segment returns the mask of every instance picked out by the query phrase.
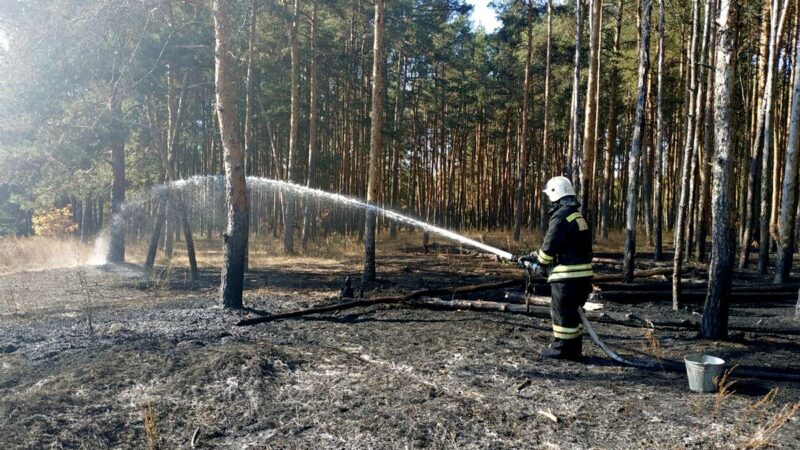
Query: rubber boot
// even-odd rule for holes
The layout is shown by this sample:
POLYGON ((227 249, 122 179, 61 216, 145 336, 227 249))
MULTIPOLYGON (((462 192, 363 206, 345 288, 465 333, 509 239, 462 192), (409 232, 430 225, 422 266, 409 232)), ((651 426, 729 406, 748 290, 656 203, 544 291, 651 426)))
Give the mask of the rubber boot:
POLYGON ((565 343, 563 353, 565 359, 575 360, 579 360, 582 356, 582 336, 577 338, 564 341, 565 343))
POLYGON ((582 338, 579 338, 566 340, 555 338, 548 347, 542 349, 538 352, 543 358, 561 359, 576 360, 581 358, 582 346, 582 338))

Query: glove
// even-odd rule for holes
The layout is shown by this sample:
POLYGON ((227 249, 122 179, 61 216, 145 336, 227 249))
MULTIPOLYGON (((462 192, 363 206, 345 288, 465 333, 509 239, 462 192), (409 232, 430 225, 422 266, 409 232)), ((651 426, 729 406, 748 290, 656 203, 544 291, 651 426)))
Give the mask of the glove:
POLYGON ((548 277, 548 272, 547 268, 542 266, 537 263, 533 263, 530 267, 530 269, 534 275, 534 276, 542 278, 544 278, 548 277))
POLYGON ((536 264, 537 260, 534 256, 530 255, 523 255, 519 256, 516 256, 516 262, 522 267, 526 267, 533 264, 536 264))
POLYGON ((522 268, 525 268, 536 262, 536 259, 530 255, 513 255, 510 260, 512 262, 516 264, 522 268))

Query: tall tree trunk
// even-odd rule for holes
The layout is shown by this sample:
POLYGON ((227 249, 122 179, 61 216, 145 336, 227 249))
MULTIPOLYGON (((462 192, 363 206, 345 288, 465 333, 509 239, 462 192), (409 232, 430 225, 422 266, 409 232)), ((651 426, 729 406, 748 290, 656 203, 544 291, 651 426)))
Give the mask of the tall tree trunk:
MULTIPOLYGON (((256 158, 254 125, 253 124, 255 114, 254 109, 255 62, 256 40, 257 0, 251 0, 249 15, 249 28, 247 62, 245 94, 244 145, 244 150, 245 166, 244 170, 245 176, 253 173, 253 160, 256 158)), ((246 244, 245 247, 245 253, 244 270, 247 271, 249 266, 249 251, 250 223, 248 222, 245 233, 246 244)))
MULTIPOLYGON (((166 134, 166 145, 163 138, 161 126, 151 101, 147 105, 147 114, 150 126, 152 138, 162 161, 167 179, 171 181, 177 181, 176 163, 177 141, 179 126, 185 113, 189 74, 188 70, 184 74, 178 99, 168 100, 168 128, 166 134)), ((187 208, 181 193, 179 191, 174 197, 167 200, 162 207, 164 220, 167 221, 167 232, 165 242, 172 246, 172 239, 175 232, 174 223, 179 216, 186 244, 188 258, 190 266, 190 281, 197 281, 199 276, 193 239, 187 208), (168 225, 172 223, 172 228, 168 225)), ((169 259, 171 256, 171 247, 168 252, 165 248, 165 253, 169 259)), ((160 227, 154 227, 154 232, 161 232, 160 227)), ((151 237, 151 242, 157 242, 159 238, 151 237)))
POLYGON ((647 95, 647 82, 649 67, 649 50, 650 22, 652 7, 652 0, 642 0, 641 6, 642 10, 642 16, 640 34, 639 63, 637 85, 637 98, 634 127, 631 145, 628 172, 628 187, 626 211, 625 247, 623 263, 623 281, 629 283, 633 281, 634 262, 636 239, 637 200, 639 172, 642 148, 642 137, 644 133, 647 95))
POLYGON ((700 336, 709 339, 721 339, 727 337, 728 315, 728 298, 731 288, 736 246, 735 241, 733 176, 734 140, 731 99, 733 98, 735 65, 736 61, 736 3, 729 0, 719 0, 718 31, 714 83, 714 100, 715 146, 712 208, 713 222, 712 257, 709 272, 708 293, 705 304, 700 330, 700 336))
POLYGON ((612 190, 614 186, 612 182, 613 174, 613 163, 617 139, 618 122, 617 115, 617 109, 619 102, 619 71, 618 62, 620 54, 620 39, 622 22, 623 4, 622 0, 617 0, 615 15, 615 27, 612 53, 614 57, 610 71, 610 88, 608 118, 605 147, 603 178, 603 191, 601 201, 600 238, 607 239, 611 221, 612 199, 612 190))
MULTIPOLYGON (((390 205, 393 210, 398 209, 400 202, 400 171, 401 149, 401 126, 404 113, 404 92, 406 80, 405 79, 405 59, 401 51, 397 57, 398 71, 398 77, 393 125, 393 138, 392 143, 391 166, 390 205)), ((396 221, 392 221, 390 225, 390 239, 396 238, 398 225, 396 221)))
POLYGON ((144 266, 144 272, 146 277, 150 275, 152 272, 156 257, 159 243, 161 237, 166 215, 166 201, 158 201, 153 229, 144 266))
POLYGON ((590 59, 587 88, 584 126, 583 133, 582 158, 580 174, 580 190, 582 202, 582 212, 592 230, 594 222, 591 209, 592 192, 594 180, 595 159, 597 140, 597 123, 599 72, 601 47, 600 49, 601 6, 601 0, 590 0, 591 4, 589 27, 590 42, 589 55, 590 59))
MULTIPOLYGON (((704 5, 704 21, 701 47, 700 52, 700 61, 696 75, 697 81, 697 90, 695 94, 695 107, 693 115, 694 130, 693 137, 693 150, 696 156, 692 160, 692 165, 690 175, 694 181, 695 170, 699 165, 699 177, 700 183, 699 190, 693 180, 690 184, 689 205, 687 228, 687 235, 685 252, 690 258, 693 250, 692 237, 698 240, 705 213, 705 203, 704 189, 708 189, 709 173, 705 166, 706 156, 710 149, 706 146, 700 144, 705 130, 706 116, 711 114, 711 110, 706 108, 711 99, 710 91, 710 74, 706 78, 704 75, 712 60, 711 55, 713 44, 713 31, 712 27, 715 5, 715 0, 705 0, 704 5), (693 216, 695 199, 697 199, 697 216, 693 216), (691 226, 694 218, 694 227, 691 226)), ((698 242, 698 248, 705 244, 698 242)))
POLYGON ((529 0, 527 7, 527 38, 525 68, 524 70, 523 103, 521 119, 521 134, 518 141, 518 173, 513 231, 512 236, 514 241, 519 241, 522 222, 522 216, 524 200, 524 194, 526 186, 525 180, 528 162, 527 160, 528 150, 528 125, 530 86, 530 72, 532 49, 532 21, 533 9, 532 0, 529 0))
POLYGON ((663 233, 662 229, 663 219, 663 188, 662 184, 663 172, 663 164, 665 143, 663 109, 664 54, 665 19, 664 8, 664 4, 665 0, 659 0, 659 8, 658 31, 659 35, 658 48, 657 76, 656 125, 656 155, 655 178, 655 210, 654 233, 654 259, 657 261, 662 259, 663 255, 663 233))
MULTIPOLYGON (((312 7, 311 26, 311 52, 310 85, 309 137, 308 166, 306 186, 311 187, 316 187, 316 181, 318 145, 318 92, 317 47, 317 1, 315 0, 312 7)), ((302 239, 302 247, 305 252, 312 233, 315 216, 315 200, 309 197, 305 198, 305 206, 302 239)))
MULTIPOLYGON (((382 139, 381 132, 383 117, 383 74, 382 69, 384 57, 383 46, 384 0, 375 0, 372 82, 371 126, 370 135, 370 149, 367 200, 368 204, 373 205, 377 203, 381 184, 379 178, 381 170, 380 166, 382 159, 381 153, 382 139)), ((364 241, 365 245, 364 272, 363 277, 364 281, 374 281, 376 276, 375 261, 375 237, 376 213, 374 209, 369 209, 366 215, 364 241)))
POLYGON ((126 128, 122 119, 120 99, 115 95, 111 103, 111 116, 114 123, 115 132, 111 143, 112 182, 110 199, 111 213, 110 241, 107 257, 108 263, 121 263, 125 261, 125 231, 123 221, 114 221, 112 217, 120 212, 125 200, 126 181, 125 176, 125 145, 127 137, 126 128))
POLYGON ((766 72, 769 48, 769 41, 771 34, 771 0, 763 0, 761 19, 761 30, 759 44, 759 62, 756 80, 753 91, 757 94, 756 106, 756 113, 753 117, 754 122, 752 129, 750 159, 747 178, 746 213, 743 218, 744 224, 744 230, 742 234, 742 240, 739 263, 740 269, 748 266, 750 251, 750 246, 754 238, 755 215, 758 172, 758 168, 761 156, 764 120, 763 93, 765 88, 766 72))
MULTIPOLYGON (((298 73, 299 69, 298 48, 299 0, 294 0, 292 18, 287 29, 290 47, 291 73, 290 87, 291 93, 289 147, 287 165, 287 181, 294 183, 297 170, 296 166, 299 124, 299 112, 298 73)), ((287 190, 284 194, 284 234, 283 247, 284 253, 290 254, 294 253, 295 199, 293 193, 287 190)))
POLYGON ((680 282, 684 253, 684 240, 687 229, 688 212, 690 197, 691 163, 694 156, 694 134, 695 118, 691 116, 695 108, 697 87, 696 50, 698 33, 699 13, 699 0, 692 0, 692 34, 690 48, 688 77, 689 81, 688 103, 684 142, 680 188, 680 198, 677 210, 677 217, 674 229, 674 249, 672 290, 673 294, 673 309, 677 311, 680 307, 680 282))
MULTIPOLYGON (((550 135, 550 102, 552 51, 552 0, 547 0, 547 38, 544 101, 544 115, 542 133, 542 175, 549 178, 551 169, 549 162, 552 154, 549 141, 550 135)), ((542 237, 546 234, 548 223, 548 217, 547 213, 548 207, 547 197, 540 194, 540 228, 542 237)), ((541 187, 537 185, 536 190, 540 191, 541 187)))
POLYGON ((239 309, 243 306, 242 301, 246 239, 249 212, 244 167, 244 157, 237 127, 238 123, 235 92, 236 82, 234 68, 232 37, 230 18, 232 6, 230 0, 214 0, 213 11, 216 44, 215 49, 215 70, 216 104, 220 133, 224 151, 224 162, 226 178, 227 228, 224 237, 224 256, 220 293, 223 307, 239 309))
POLYGON ((761 172, 759 244, 758 272, 763 275, 767 274, 768 265, 770 236, 769 228, 770 222, 770 206, 773 163, 772 159, 773 141, 773 123, 772 110, 774 79, 774 74, 778 58, 778 43, 784 26, 788 8, 788 0, 773 0, 770 16, 770 26, 771 30, 768 48, 767 68, 763 98, 763 138, 761 142, 762 155, 761 172))
POLYGON ((795 58, 794 62, 791 109, 791 118, 788 141, 787 141, 781 204, 780 218, 778 224, 778 244, 777 259, 774 283, 781 284, 788 281, 792 264, 792 260, 795 244, 794 240, 796 221, 796 213, 798 205, 797 185, 798 163, 798 145, 800 145, 800 25, 796 29, 795 44, 795 58))
POLYGON ((578 168, 576 162, 581 152, 580 119, 580 91, 581 51, 583 35, 583 0, 577 0, 575 4, 576 28, 576 40, 573 67, 573 75, 572 96, 570 118, 569 154, 566 174, 579 189, 578 168))

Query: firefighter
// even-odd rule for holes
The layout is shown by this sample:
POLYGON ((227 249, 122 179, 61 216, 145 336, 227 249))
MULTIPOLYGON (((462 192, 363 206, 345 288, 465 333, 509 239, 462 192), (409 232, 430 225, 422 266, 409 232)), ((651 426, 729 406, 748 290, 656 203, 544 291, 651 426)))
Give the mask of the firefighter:
POLYGON ((579 211, 579 204, 572 184, 568 178, 558 175, 547 182, 544 191, 551 203, 549 225, 540 250, 529 255, 513 257, 515 261, 530 268, 538 275, 546 275, 551 286, 552 298, 550 307, 554 339, 549 347, 539 350, 542 357, 564 359, 577 359, 581 357, 583 333, 578 309, 585 304, 592 289, 592 235, 587 222, 579 211))

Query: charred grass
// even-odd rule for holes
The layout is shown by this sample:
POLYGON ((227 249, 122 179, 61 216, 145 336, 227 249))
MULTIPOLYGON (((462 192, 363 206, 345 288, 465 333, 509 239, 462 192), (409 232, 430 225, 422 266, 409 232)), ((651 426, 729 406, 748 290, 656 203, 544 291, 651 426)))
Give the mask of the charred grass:
MULTIPOLYGON (((218 309, 215 290, 219 273, 208 268, 217 256, 203 253, 201 283, 189 287, 179 255, 170 266, 159 264, 166 278, 156 284, 142 282, 136 267, 86 268, 84 278, 72 268, 3 275, 2 288, 15 284, 17 314, 1 305, 0 337, 0 433, 5 448, 703 448, 800 448, 797 408, 800 387, 787 383, 738 379, 734 370, 726 377, 723 395, 690 394, 684 374, 617 367, 586 340, 587 358, 581 363, 539 360, 535 351, 549 341, 549 321, 505 314, 380 307, 343 311, 338 314, 239 328, 234 326, 242 314, 218 309), (92 333, 84 312, 89 292, 92 333)), ((319 254, 259 257, 247 277, 246 306, 272 313, 332 301, 346 276, 358 274, 360 258, 319 254)), ((410 235, 379 254, 380 281, 367 287, 367 294, 492 281, 520 274, 513 269, 456 247, 431 241, 430 254, 422 253, 420 236, 410 235)), ((789 337, 745 334, 727 343, 697 341, 692 332, 602 325, 597 330, 609 345, 629 356, 679 360, 690 351, 710 352, 735 363, 795 367, 800 343, 789 337)), ((638 305, 606 305, 606 309, 649 317, 671 313, 668 305, 649 303, 638 305)), ((739 321, 781 316, 783 309, 749 309, 731 314, 739 321)))

